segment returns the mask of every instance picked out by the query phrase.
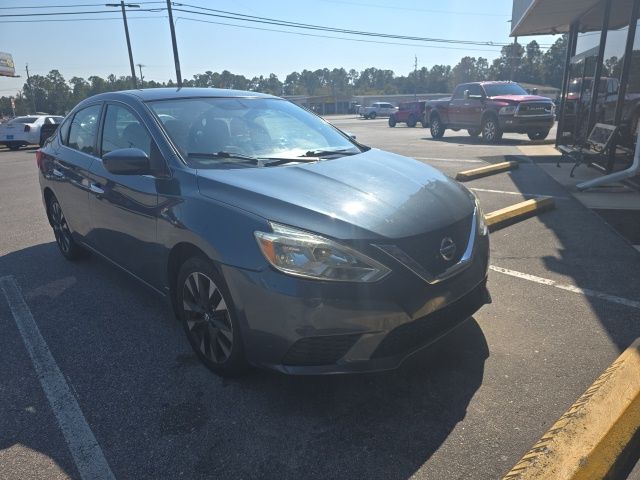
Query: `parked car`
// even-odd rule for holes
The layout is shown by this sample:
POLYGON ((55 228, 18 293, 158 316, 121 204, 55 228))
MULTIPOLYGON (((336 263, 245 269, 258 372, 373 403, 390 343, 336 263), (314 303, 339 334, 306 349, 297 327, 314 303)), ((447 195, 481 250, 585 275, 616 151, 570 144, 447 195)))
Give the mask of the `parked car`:
POLYGON ((468 189, 433 168, 415 160, 361 145, 317 116, 285 100, 268 95, 222 89, 181 88, 103 93, 80 102, 36 155, 43 201, 60 252, 68 259, 78 259, 88 250, 104 257, 168 299, 184 327, 189 342, 203 363, 219 374, 238 374, 249 364, 294 374, 317 374, 391 369, 462 322, 490 300, 486 285, 489 250, 487 228, 475 197, 468 189))
POLYGON ((424 128, 426 125, 424 118, 425 101, 414 101, 412 102, 408 102, 400 103, 397 111, 389 116, 388 123, 390 127, 395 127, 397 123, 406 123, 407 126, 413 128, 419 121, 424 128))
POLYGON ((359 114, 366 119, 374 119, 379 116, 382 117, 387 117, 396 112, 398 108, 387 102, 375 102, 370 106, 360 107, 359 114))
POLYGON ((458 85, 450 98, 427 101, 425 109, 425 122, 430 126, 432 138, 441 138, 447 129, 457 130, 466 129, 473 138, 481 134, 486 143, 497 143, 505 132, 526 133, 532 141, 546 138, 555 121, 555 105, 549 98, 536 95, 530 95, 517 83, 501 81, 469 83, 458 85))
POLYGON ((31 144, 42 145, 43 139, 41 135, 41 130, 44 125, 56 125, 60 123, 64 117, 51 115, 31 115, 27 116, 16 117, 3 124, 0 124, 0 144, 3 144, 11 150, 18 150, 20 147, 31 144))

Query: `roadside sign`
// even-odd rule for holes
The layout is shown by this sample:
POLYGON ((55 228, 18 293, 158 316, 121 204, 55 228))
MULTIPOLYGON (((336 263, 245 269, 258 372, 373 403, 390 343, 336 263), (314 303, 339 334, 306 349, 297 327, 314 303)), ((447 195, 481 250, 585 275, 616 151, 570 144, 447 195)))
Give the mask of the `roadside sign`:
POLYGON ((0 76, 15 77, 15 67, 13 59, 10 53, 0 52, 0 76))

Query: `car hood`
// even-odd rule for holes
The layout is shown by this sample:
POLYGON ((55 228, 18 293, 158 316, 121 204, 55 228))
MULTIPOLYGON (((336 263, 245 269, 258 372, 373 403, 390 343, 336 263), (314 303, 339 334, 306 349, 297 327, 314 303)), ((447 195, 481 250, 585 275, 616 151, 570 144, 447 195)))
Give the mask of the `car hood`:
POLYGON ((306 164, 287 165, 272 167, 223 170, 198 170, 198 186, 202 195, 247 211, 272 221, 322 233, 338 238, 370 238, 375 237, 398 238, 416 235, 441 228, 472 214, 474 207, 473 197, 465 188, 439 171, 416 160, 375 149, 360 154, 306 164))
POLYGON ((492 100, 505 101, 511 103, 518 103, 528 101, 541 101, 550 102, 551 100, 546 97, 535 95, 501 95, 497 96, 491 97, 492 100))

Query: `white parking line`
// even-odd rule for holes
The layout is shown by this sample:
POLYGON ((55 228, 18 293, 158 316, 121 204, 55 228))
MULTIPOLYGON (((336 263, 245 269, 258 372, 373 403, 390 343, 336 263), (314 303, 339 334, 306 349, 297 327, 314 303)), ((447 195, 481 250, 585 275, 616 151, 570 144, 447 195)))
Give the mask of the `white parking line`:
POLYGON ((488 163, 484 161, 476 159, 464 159, 444 158, 422 157, 413 157, 410 155, 405 155, 412 158, 420 160, 428 160, 444 162, 455 163, 488 163))
POLYGON ((6 298, 15 321, 31 360, 39 380, 60 427, 73 458, 81 478, 86 479, 116 480, 107 462, 101 449, 63 375, 55 361, 23 297, 15 280, 12 276, 0 277, 0 286, 6 298))
POLYGON ((562 200, 570 200, 570 197, 560 196, 546 195, 530 193, 513 191, 508 191, 489 189, 471 187, 470 190, 475 191, 491 193, 504 194, 512 195, 529 196, 537 197, 552 198, 562 200))
POLYGON ((576 287, 576 286, 557 283, 555 280, 548 279, 492 265, 489 266, 491 270, 511 276, 537 283, 554 287, 563 290, 588 296, 634 308, 640 309, 640 301, 632 300, 604 293, 589 289, 576 287))

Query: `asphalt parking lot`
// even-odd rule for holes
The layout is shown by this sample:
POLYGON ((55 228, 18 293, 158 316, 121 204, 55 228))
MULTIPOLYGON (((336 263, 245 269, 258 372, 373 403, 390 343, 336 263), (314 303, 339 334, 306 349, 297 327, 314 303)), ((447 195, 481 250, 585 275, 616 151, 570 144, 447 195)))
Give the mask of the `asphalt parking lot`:
MULTIPOLYGON (((426 128, 387 127, 386 119, 364 121, 353 117, 328 118, 339 128, 353 132, 362 143, 417 158, 453 176, 457 171, 506 160, 519 160, 518 170, 469 182, 486 212, 541 195, 554 196, 556 209, 491 234, 492 266, 488 279, 493 301, 436 346, 411 358, 398 371, 357 376, 289 377, 257 370, 240 379, 222 380, 200 365, 164 301, 95 256, 77 263, 67 262, 59 255, 40 200, 34 150, 0 151, 0 277, 12 276, 115 478, 251 478, 499 479, 640 333, 640 253, 534 164, 523 158, 519 146, 530 143, 525 135, 506 135, 501 145, 488 146, 462 132, 448 132, 440 142, 432 140, 426 128)), ((79 478, 76 459, 71 456, 57 419, 46 398, 5 296, 0 295, 0 464, 3 478, 79 478)))

